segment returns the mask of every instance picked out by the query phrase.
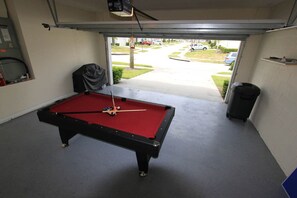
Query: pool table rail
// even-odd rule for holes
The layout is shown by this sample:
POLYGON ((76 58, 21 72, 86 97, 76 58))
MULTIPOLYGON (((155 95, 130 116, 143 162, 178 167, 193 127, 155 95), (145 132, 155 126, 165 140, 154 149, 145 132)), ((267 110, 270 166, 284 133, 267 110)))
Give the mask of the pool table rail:
POLYGON ((66 134, 72 132, 70 131, 80 134, 97 139, 107 142, 132 150, 136 151, 141 150, 139 151, 145 152, 151 155, 152 157, 157 158, 168 128, 164 127, 158 131, 156 138, 152 139, 129 133, 123 131, 117 130, 96 124, 89 124, 85 121, 84 121, 48 111, 50 108, 45 108, 38 111, 38 116, 40 121, 60 127, 59 128, 62 144, 67 144, 68 146, 68 141, 72 136, 68 139, 66 134))
MULTIPOLYGON (((165 116, 160 125, 154 138, 149 138, 142 136, 123 131, 108 127, 98 124, 91 124, 85 121, 65 115, 50 111, 51 109, 55 105, 63 103, 66 99, 62 99, 50 105, 45 107, 38 110, 37 114, 40 121, 53 125, 57 126, 59 129, 60 136, 62 143, 62 145, 67 146, 69 145, 69 140, 77 134, 79 134, 116 145, 124 148, 132 150, 136 152, 137 161, 140 175, 143 176, 147 175, 149 161, 151 157, 156 158, 158 157, 162 145, 168 130, 175 113, 175 108, 170 106, 164 106, 166 111, 165 116)), ((73 96, 69 98, 76 97, 73 96)))

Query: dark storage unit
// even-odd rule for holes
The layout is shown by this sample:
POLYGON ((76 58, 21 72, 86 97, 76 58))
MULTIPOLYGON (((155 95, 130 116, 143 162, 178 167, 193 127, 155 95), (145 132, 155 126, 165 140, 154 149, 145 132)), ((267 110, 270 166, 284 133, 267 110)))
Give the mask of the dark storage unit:
POLYGON ((236 118, 241 119, 244 121, 246 121, 250 114, 254 105, 256 100, 260 93, 260 89, 256 86, 252 84, 248 83, 239 83, 237 82, 231 85, 231 95, 228 106, 226 116, 229 118, 236 118))

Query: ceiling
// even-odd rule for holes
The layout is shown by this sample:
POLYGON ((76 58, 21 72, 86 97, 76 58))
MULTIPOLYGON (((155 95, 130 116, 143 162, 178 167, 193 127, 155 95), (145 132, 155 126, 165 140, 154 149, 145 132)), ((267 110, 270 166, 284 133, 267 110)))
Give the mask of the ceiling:
MULTIPOLYGON (((204 20, 196 21, 141 21, 140 25, 135 21, 105 21, 68 23, 58 22, 57 27, 99 32, 107 36, 131 36, 131 34, 137 37, 152 37, 193 38, 237 40, 245 40, 250 34, 260 34, 268 30, 281 28, 284 27, 285 21, 273 20, 242 20, 238 21, 226 20, 204 20)), ((289 1, 287 0, 132 0, 133 5, 138 9, 143 11, 152 10, 194 9, 229 8, 231 9, 242 8, 271 8, 284 1, 289 1)), ((108 11, 107 0, 55 0, 60 3, 92 11, 108 11)))
MULTIPOLYGON (((286 0, 130 0, 133 5, 137 8, 141 10, 162 10, 183 9, 195 9, 226 8, 270 8, 286 0)), ((73 6, 92 11, 107 11, 107 0, 56 0, 60 3, 73 6)))

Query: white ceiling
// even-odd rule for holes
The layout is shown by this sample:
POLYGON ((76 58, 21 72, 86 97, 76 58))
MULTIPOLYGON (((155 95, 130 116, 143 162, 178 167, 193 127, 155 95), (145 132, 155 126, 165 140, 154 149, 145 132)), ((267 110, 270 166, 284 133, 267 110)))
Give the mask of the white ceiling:
MULTIPOLYGON (((230 40, 231 39, 243 40, 251 34, 259 34, 269 30, 284 27, 285 21, 250 21, 252 20, 244 21, 213 21, 207 20, 205 21, 141 21, 141 27, 134 21, 97 22, 77 22, 73 23, 61 22, 57 24, 58 27, 63 28, 67 28, 98 32, 110 36, 129 36, 133 33, 134 36, 143 37, 155 37, 160 38, 164 37, 177 38, 181 37, 186 38, 186 36, 189 38, 220 39, 230 40)), ((143 11, 158 10, 192 9, 231 8, 229 9, 244 8, 271 8, 284 1, 294 1, 292 0, 132 0, 132 4, 138 9, 143 11)), ((61 3, 92 11, 108 11, 107 0, 55 0, 61 3)))
MULTIPOLYGON (((135 7, 141 10, 159 10, 182 9, 197 9, 202 8, 200 9, 221 8, 267 8, 272 7, 286 0, 130 0, 135 7)), ((63 4, 70 5, 84 9, 92 11, 107 11, 107 0, 56 0, 63 4)))

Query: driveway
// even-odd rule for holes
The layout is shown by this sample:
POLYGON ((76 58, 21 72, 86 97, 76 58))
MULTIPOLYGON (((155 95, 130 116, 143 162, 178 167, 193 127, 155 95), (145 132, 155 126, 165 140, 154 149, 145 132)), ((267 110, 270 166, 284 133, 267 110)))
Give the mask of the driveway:
MULTIPOLYGON (((186 44, 173 45, 175 46, 164 47, 161 49, 152 49, 145 53, 135 54, 135 63, 139 63, 152 65, 154 67, 154 71, 141 75, 131 79, 122 79, 119 84, 116 84, 115 86, 135 89, 152 91, 195 98, 213 101, 222 102, 223 100, 210 75, 212 75, 222 71, 226 71, 229 69, 223 64, 217 64, 197 62, 188 62, 169 59, 168 56, 170 53, 178 51, 183 48, 186 44)), ((129 62, 129 55, 113 55, 111 60, 116 61, 129 62)))

